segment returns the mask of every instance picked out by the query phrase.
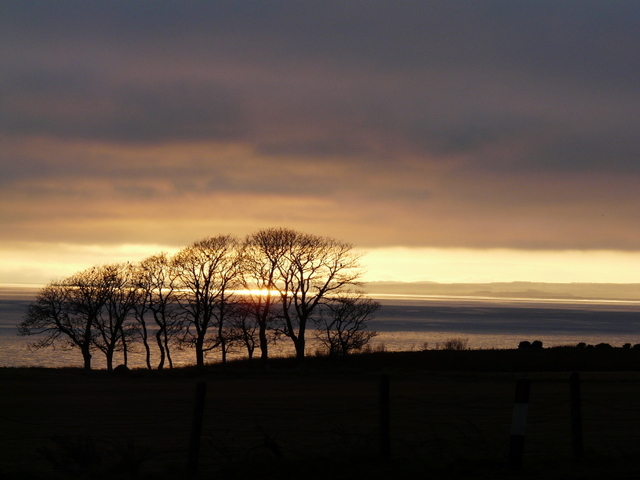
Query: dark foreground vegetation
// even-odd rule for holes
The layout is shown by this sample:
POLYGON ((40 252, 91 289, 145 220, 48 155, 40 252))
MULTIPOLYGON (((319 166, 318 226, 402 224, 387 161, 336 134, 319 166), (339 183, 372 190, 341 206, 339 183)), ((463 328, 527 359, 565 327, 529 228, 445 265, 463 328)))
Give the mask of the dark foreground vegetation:
POLYGON ((197 477, 233 479, 476 478, 638 478, 640 460, 640 350, 629 348, 563 348, 465 351, 381 352, 353 355, 343 358, 309 357, 305 371, 298 371, 295 359, 275 359, 267 373, 257 363, 235 362, 207 366, 203 369, 188 368, 159 371, 137 370, 122 373, 76 369, 0 368, 0 478, 49 479, 188 478, 197 385, 206 385, 197 477), (522 471, 512 472, 507 463, 516 379, 524 377, 532 380, 522 471), (569 373, 580 372, 583 456, 575 456, 572 440, 569 373), (390 423, 388 452, 381 442, 381 380, 390 378, 390 423))

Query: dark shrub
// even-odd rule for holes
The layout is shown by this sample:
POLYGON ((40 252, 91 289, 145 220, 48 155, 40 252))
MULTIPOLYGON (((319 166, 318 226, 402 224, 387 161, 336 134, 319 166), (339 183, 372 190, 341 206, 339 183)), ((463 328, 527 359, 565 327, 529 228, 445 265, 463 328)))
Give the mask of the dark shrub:
POLYGON ((531 343, 531 348, 534 349, 541 349, 543 348, 543 344, 542 341, 537 340, 531 343))
POLYGON ((632 346, 631 343, 626 343, 623 345, 623 349, 631 349, 632 346))
POLYGON ((518 349, 530 349, 531 347, 531 342, 527 341, 521 341, 518 346, 518 349))
POLYGON ((582 342, 581 342, 576 345, 577 348, 585 348, 587 347, 586 343, 582 342))
POLYGON ((459 351, 468 350, 468 338, 463 338, 457 337, 448 339, 443 342, 436 342, 436 350, 448 350, 459 351))
POLYGON ((611 349, 613 348, 610 344, 606 343, 600 343, 595 346, 596 349, 611 349))

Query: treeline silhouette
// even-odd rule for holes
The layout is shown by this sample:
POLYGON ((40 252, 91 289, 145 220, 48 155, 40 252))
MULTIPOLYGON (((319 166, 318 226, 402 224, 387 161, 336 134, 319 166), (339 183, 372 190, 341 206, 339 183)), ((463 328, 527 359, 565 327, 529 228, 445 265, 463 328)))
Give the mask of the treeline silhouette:
POLYGON ((91 369, 91 359, 96 351, 104 354, 108 371, 114 369, 114 352, 121 352, 126 369, 130 348, 139 342, 145 347, 147 368, 152 369, 151 343, 155 343, 158 353, 156 369, 173 368, 172 349, 193 349, 196 367, 203 368, 207 352, 217 351, 225 365, 229 352, 244 348, 250 360, 258 350, 264 368, 269 366, 269 346, 278 339, 288 339, 294 347, 298 366, 304 366, 307 332, 311 330, 329 355, 344 355, 364 347, 377 332, 366 331, 366 323, 380 306, 357 289, 362 272, 359 255, 350 244, 333 239, 284 228, 272 228, 258 231, 241 240, 231 235, 208 237, 195 242, 172 255, 162 252, 135 263, 96 266, 46 285, 28 307, 24 320, 19 325, 19 335, 40 335, 30 347, 38 349, 57 345, 78 349, 82 355, 85 369, 91 369))

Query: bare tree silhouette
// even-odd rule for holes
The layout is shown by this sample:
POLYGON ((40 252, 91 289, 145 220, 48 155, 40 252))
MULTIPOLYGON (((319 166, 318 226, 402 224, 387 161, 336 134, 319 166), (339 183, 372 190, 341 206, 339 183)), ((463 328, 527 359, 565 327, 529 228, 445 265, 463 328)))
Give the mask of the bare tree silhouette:
POLYGON ((138 302, 139 291, 134 287, 132 266, 128 264, 113 264, 98 267, 96 280, 107 296, 103 307, 95 318, 93 325, 95 332, 93 339, 95 346, 104 353, 108 371, 113 371, 113 357, 116 350, 121 350, 124 354, 124 365, 127 365, 128 338, 133 338, 135 331, 135 325, 126 322, 131 316, 134 307, 138 302))
POLYGON ((41 289, 34 302, 29 305, 23 321, 18 325, 19 335, 25 336, 36 335, 41 335, 41 338, 30 344, 31 348, 39 349, 59 344, 64 348, 78 348, 82 353, 85 370, 91 370, 91 357, 92 338, 91 317, 75 314, 71 292, 68 279, 57 282, 52 282, 41 289))
POLYGON ((305 359, 306 333, 309 323, 318 309, 323 299, 352 285, 357 285, 362 272, 359 263, 360 255, 354 252, 352 245, 329 238, 298 232, 291 229, 279 228, 259 231, 255 236, 262 240, 261 249, 263 264, 269 266, 264 271, 273 277, 262 277, 262 282, 277 293, 280 302, 278 314, 280 322, 278 329, 293 342, 299 368, 303 368, 305 359))
POLYGON ((222 352, 222 361, 225 362, 229 346, 227 334, 228 306, 234 295, 233 290, 240 286, 240 259, 238 241, 232 236, 207 237, 196 242, 177 253, 175 257, 175 264, 178 272, 179 288, 178 302, 184 317, 184 328, 181 334, 181 343, 194 347, 197 367, 203 368, 205 353, 219 347, 222 352))
POLYGON ((263 366, 268 367, 269 345, 283 335, 293 342, 299 367, 304 365, 307 330, 321 318, 334 320, 325 325, 327 341, 341 343, 343 351, 357 349, 372 336, 373 332, 362 333, 365 318, 374 312, 374 305, 357 296, 355 300, 343 295, 352 286, 358 286, 361 274, 360 257, 350 244, 285 228, 264 229, 249 236, 242 242, 229 235, 205 238, 186 247, 173 256, 162 253, 147 258, 135 265, 119 264, 96 266, 44 287, 32 303, 19 327, 19 335, 41 335, 32 348, 42 348, 57 345, 81 350, 85 368, 90 370, 93 350, 104 352, 108 369, 113 370, 114 352, 123 351, 126 366, 130 346, 135 338, 140 338, 145 347, 147 368, 151 369, 151 350, 148 339, 148 316, 152 316, 157 329, 155 333, 159 356, 158 370, 168 363, 172 368, 171 345, 194 348, 197 367, 203 368, 206 352, 219 350, 224 365, 230 351, 243 345, 250 359, 259 345, 263 366))
POLYGON ((143 329, 143 341, 145 345, 147 367, 151 369, 150 356, 150 351, 147 339, 145 318, 147 312, 151 312, 155 324, 158 328, 155 334, 156 342, 160 357, 157 368, 160 370, 164 368, 166 362, 168 362, 169 368, 173 368, 170 343, 180 331, 181 325, 177 307, 177 290, 178 282, 177 271, 174 260, 165 252, 143 259, 136 269, 136 284, 142 295, 136 307, 136 316, 143 329))
POLYGON ((316 322, 316 337, 324 346, 329 354, 345 356, 351 352, 360 350, 369 343, 371 339, 379 334, 375 331, 367 331, 367 322, 380 307, 380 303, 366 297, 360 292, 342 292, 334 297, 328 298, 321 309, 321 314, 316 322))

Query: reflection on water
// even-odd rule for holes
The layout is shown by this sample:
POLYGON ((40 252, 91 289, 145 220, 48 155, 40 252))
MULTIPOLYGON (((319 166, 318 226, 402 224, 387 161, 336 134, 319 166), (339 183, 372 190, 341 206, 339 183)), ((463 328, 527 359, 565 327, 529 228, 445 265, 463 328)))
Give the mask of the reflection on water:
MULTIPOLYGON (((435 348, 438 343, 456 337, 468 339, 468 346, 473 349, 516 348, 521 340, 541 340, 545 346, 608 343, 614 346, 640 343, 640 302, 510 299, 501 299, 477 297, 437 297, 388 295, 375 297, 383 304, 375 319, 370 322, 370 328, 380 333, 372 342, 372 348, 383 346, 390 351, 420 350, 426 348, 435 348)), ((27 305, 32 300, 36 290, 27 293, 23 290, 9 292, 0 290, 0 366, 45 366, 52 367, 71 366, 82 367, 80 352, 48 349, 31 352, 26 346, 32 339, 17 336, 16 326, 21 320, 27 305)), ((173 350, 172 355, 175 366, 190 365, 195 363, 193 350, 173 350)), ((145 367, 143 347, 139 345, 136 352, 130 354, 129 366, 145 367)), ((282 341, 271 348, 272 355, 289 355, 293 353, 290 342, 282 341)), ((103 355, 98 352, 94 356, 94 368, 105 368, 103 355)), ((312 355, 319 346, 309 337, 308 352, 312 355)), ((239 351, 232 354, 230 358, 245 357, 247 352, 239 351)), ((157 364, 158 355, 152 351, 152 366, 157 364)), ((219 361, 216 355, 208 357, 211 362, 219 361)), ((122 361, 122 357, 116 357, 114 365, 122 361)))
MULTIPOLYGON (((8 337, 0 334, 0 367, 16 367, 21 366, 34 367, 38 366, 51 367, 75 367, 82 368, 83 364, 81 353, 76 349, 69 350, 48 348, 34 351, 27 346, 33 339, 21 337, 8 337)), ((173 348, 171 354, 174 366, 186 366, 195 364, 195 355, 193 349, 181 350, 173 348)), ((135 351, 128 351, 128 365, 133 368, 146 368, 146 356, 142 345, 135 345, 135 351)), ((270 348, 272 356, 279 356, 292 355, 295 351, 289 346, 289 342, 282 342, 270 348)), ((92 368, 103 369, 107 367, 103 353, 97 351, 93 354, 92 363, 92 368)), ((154 369, 160 359, 157 349, 151 344, 151 364, 154 369)), ((246 349, 229 353, 228 359, 247 358, 246 349)), ((114 356, 114 367, 123 362, 122 353, 117 351, 114 356)), ((220 362, 219 354, 211 354, 207 357, 207 362, 220 362)), ((309 352, 313 353, 316 348, 313 341, 309 341, 309 352)), ((254 357, 259 358, 259 351, 256 350, 254 357)), ((164 364, 168 368, 168 361, 164 364)))
MULTIPOLYGON (((541 334, 528 336, 516 335, 510 333, 496 334, 470 333, 440 331, 436 332, 416 331, 398 331, 388 332, 382 331, 371 343, 373 349, 384 347, 388 351, 417 351, 425 349, 435 349, 438 343, 442 343, 448 339, 459 337, 468 339, 468 347, 474 349, 503 349, 516 348, 521 340, 541 340, 546 347, 568 345, 575 345, 581 341, 589 344, 608 343, 614 346, 621 346, 626 343, 640 343, 640 335, 624 336, 608 334, 586 335, 547 335, 541 334)), ((47 349, 32 351, 27 348, 27 339, 17 338, 9 343, 3 338, 0 347, 0 366, 12 367, 23 366, 68 367, 82 367, 82 359, 78 350, 65 351, 60 349, 47 349)), ((171 352, 175 366, 187 366, 195 363, 193 350, 180 351, 176 350, 171 352)), ((129 367, 146 367, 144 354, 139 346, 136 352, 129 352, 129 367)), ((293 355, 293 349, 284 341, 270 350, 273 356, 293 355)), ((106 364, 101 353, 95 352, 93 360, 93 368, 105 368, 106 364)), ((229 359, 247 357, 246 352, 238 351, 229 355, 229 359)), ((312 339, 308 344, 308 353, 313 354, 317 347, 312 339)), ((152 365, 155 369, 159 356, 152 351, 152 365)), ((216 355, 209 355, 207 362, 217 362, 220 358, 216 355)), ((116 353, 114 365, 121 363, 123 358, 116 353)), ((255 351, 255 358, 259 358, 259 352, 255 351)))
POLYGON ((378 294, 373 297, 386 303, 401 304, 413 304, 425 302, 433 303, 440 302, 462 304, 479 303, 477 304, 487 303, 508 305, 535 306, 567 305, 572 307, 585 306, 606 306, 619 305, 636 307, 640 308, 640 301, 636 300, 594 299, 548 298, 510 297, 502 297, 476 296, 468 295, 464 296, 444 295, 393 294, 378 294))
POLYGON ((627 343, 640 343, 640 334, 632 337, 606 334, 590 335, 549 335, 541 334, 526 336, 507 333, 501 334, 488 334, 476 333, 468 334, 457 332, 383 332, 375 339, 374 344, 383 345, 388 351, 398 351, 430 349, 435 349, 438 344, 452 338, 463 338, 468 339, 468 347, 472 349, 515 349, 521 341, 526 340, 530 341, 540 340, 545 347, 562 346, 573 346, 581 342, 588 344, 608 343, 613 346, 621 346, 627 343))

